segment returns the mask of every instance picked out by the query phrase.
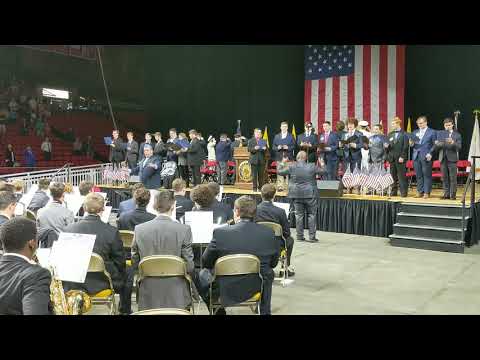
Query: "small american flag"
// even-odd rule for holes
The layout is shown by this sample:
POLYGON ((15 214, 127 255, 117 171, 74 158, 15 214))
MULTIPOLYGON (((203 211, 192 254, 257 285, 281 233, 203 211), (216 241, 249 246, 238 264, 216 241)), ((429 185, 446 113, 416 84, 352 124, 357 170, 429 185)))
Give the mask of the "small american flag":
POLYGON ((347 166, 347 168, 342 178, 342 182, 345 188, 351 188, 352 186, 353 176, 350 170, 350 166, 347 166))
POLYGON ((317 129, 326 121, 330 121, 335 129, 336 123, 349 117, 354 117, 360 120, 365 120, 372 124, 381 123, 386 132, 390 132, 390 120, 397 115, 403 120, 404 112, 405 63, 405 45, 308 45, 305 49, 305 79, 304 120, 312 122, 313 126, 317 129))
POLYGON ((352 187, 355 187, 360 185, 360 178, 361 174, 358 166, 354 169, 352 177, 352 187))

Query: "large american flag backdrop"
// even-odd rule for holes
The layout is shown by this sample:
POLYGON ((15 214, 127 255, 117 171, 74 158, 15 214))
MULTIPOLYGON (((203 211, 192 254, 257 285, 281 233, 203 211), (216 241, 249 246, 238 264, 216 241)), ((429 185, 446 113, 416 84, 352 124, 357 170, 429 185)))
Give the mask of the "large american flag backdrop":
POLYGON ((325 121, 330 121, 334 128, 337 121, 353 117, 359 120, 366 120, 372 125, 381 122, 385 132, 390 131, 390 124, 393 117, 397 116, 404 120, 405 57, 405 45, 307 45, 305 49, 305 101, 304 118, 305 122, 310 121, 319 132, 323 131, 321 127, 325 121))

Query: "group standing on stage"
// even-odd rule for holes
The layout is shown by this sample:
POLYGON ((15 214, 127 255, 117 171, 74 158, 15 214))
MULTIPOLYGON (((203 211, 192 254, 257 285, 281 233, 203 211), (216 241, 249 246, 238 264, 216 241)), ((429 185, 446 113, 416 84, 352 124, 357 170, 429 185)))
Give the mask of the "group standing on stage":
MULTIPOLYGON (((306 163, 314 163, 322 169, 321 176, 323 180, 341 180, 341 175, 347 172, 384 170, 385 160, 389 165, 389 170, 392 180, 390 195, 406 197, 408 193, 407 171, 406 167, 411 153, 417 184, 417 197, 430 198, 432 186, 432 166, 434 156, 438 155, 441 167, 444 192, 443 199, 455 199, 456 195, 458 154, 462 146, 462 138, 459 132, 454 129, 454 121, 448 117, 444 121, 445 130, 438 131, 428 127, 427 117, 422 116, 417 119, 418 128, 412 133, 408 133, 403 130, 402 120, 397 117, 391 120, 391 132, 386 135, 381 124, 373 124, 371 131, 368 122, 350 118, 345 121, 338 121, 334 130, 331 123, 327 121, 322 124, 323 130, 317 134, 310 121, 305 123, 305 131, 295 138, 289 130, 289 124, 285 121, 280 124, 280 132, 275 135, 270 150, 263 137, 262 130, 258 128, 254 129, 253 136, 248 140, 239 133, 235 134, 232 142, 226 133, 220 134, 218 141, 211 135, 206 142, 200 133, 193 129, 188 132, 188 136, 182 132, 178 134, 175 128, 169 129, 169 139, 164 143, 160 132, 156 132, 153 139, 150 133, 145 133, 145 140, 140 145, 135 140, 132 132, 127 133, 127 142, 123 143, 118 131, 114 129, 111 147, 111 160, 115 168, 125 161, 132 173, 138 175, 143 183, 149 188, 158 188, 162 185, 170 185, 174 178, 181 177, 189 188, 191 181, 193 186, 201 184, 201 167, 205 161, 217 163, 218 184, 223 185, 232 183, 227 175, 229 161, 233 160, 234 147, 246 147, 250 154, 249 162, 252 172, 252 190, 257 191, 267 182, 265 168, 267 164, 266 152, 270 152, 272 160, 277 163, 292 162, 299 151, 306 151, 306 163), (165 162, 173 162, 175 170, 173 177, 167 178, 161 174, 165 162)), ((277 188, 280 192, 288 188, 288 177, 277 172, 277 188)))

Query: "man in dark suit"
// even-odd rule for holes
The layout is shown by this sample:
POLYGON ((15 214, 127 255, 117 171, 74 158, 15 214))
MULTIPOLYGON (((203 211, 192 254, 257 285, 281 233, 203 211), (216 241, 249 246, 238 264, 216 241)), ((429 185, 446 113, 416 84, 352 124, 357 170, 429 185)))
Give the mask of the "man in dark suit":
MULTIPOLYGON (((156 196, 154 208, 160 215, 149 222, 138 225, 135 229, 135 240, 132 250, 132 260, 135 267, 145 257, 153 255, 173 255, 182 258, 186 263, 187 272, 192 274, 194 268, 192 246, 192 234, 189 226, 173 221, 171 217, 175 208, 175 200, 172 192, 168 190, 161 190, 156 196)), ((176 277, 170 278, 147 278, 141 281, 139 285, 138 309, 143 310, 155 308, 181 308, 186 309, 192 306, 187 282, 183 279, 176 277)))
POLYGON ((347 120, 347 130, 344 134, 343 138, 339 139, 345 141, 355 136, 356 138, 354 141, 344 144, 343 148, 344 152, 346 166, 350 166, 350 170, 353 172, 357 166, 359 169, 361 165, 361 157, 362 139, 363 135, 360 131, 356 130, 358 123, 357 119, 352 118, 347 120))
POLYGON ((131 192, 132 196, 130 199, 126 200, 120 202, 118 212, 119 217, 124 213, 126 212, 135 210, 136 206, 135 199, 134 201, 133 195, 136 190, 141 188, 145 188, 145 185, 142 183, 135 183, 131 188, 131 192))
POLYGON ((300 151, 297 155, 297 162, 287 167, 284 163, 280 164, 279 174, 286 174, 290 175, 288 197, 293 199, 295 208, 297 241, 319 242, 316 238, 317 194, 317 190, 316 175, 322 173, 321 169, 314 164, 310 163, 306 163, 307 155, 305 151, 300 151), (308 224, 309 230, 309 240, 304 240, 304 222, 305 210, 307 213, 308 224))
POLYGON ((397 196, 398 187, 399 188, 401 197, 407 197, 408 193, 408 185, 406 175, 406 164, 408 156, 409 146, 409 139, 407 133, 402 128, 402 123, 400 118, 396 117, 391 121, 392 130, 388 135, 384 145, 386 150, 386 159, 390 165, 390 173, 394 181, 392 188, 392 196, 397 196))
POLYGON ((186 182, 180 178, 176 178, 172 183, 172 188, 174 192, 174 196, 176 203, 176 219, 179 220, 185 215, 185 212, 191 211, 194 206, 194 202, 185 196, 186 192, 186 182))
POLYGON ((430 197, 432 186, 432 155, 435 148, 435 142, 437 139, 435 130, 431 129, 427 126, 427 120, 426 116, 422 116, 417 119, 418 129, 413 132, 413 137, 408 141, 413 148, 413 153, 412 158, 414 162, 414 166, 417 183, 417 193, 416 198, 422 197, 426 199, 430 197))
MULTIPOLYGON (((91 193, 86 196, 84 204, 84 210, 89 214, 78 222, 72 224, 65 228, 64 232, 69 233, 92 234, 96 235, 93 252, 101 256, 105 264, 105 268, 111 276, 113 285, 115 292, 120 294, 120 310, 122 313, 122 306, 125 302, 123 291, 125 280, 125 257, 122 240, 117 229, 101 220, 100 216, 104 209, 104 199, 99 193, 91 193)), ((88 273, 83 284, 67 282, 63 282, 65 291, 72 289, 82 290, 92 295, 109 288, 109 284, 103 273, 88 273)))
POLYGON ((262 187, 264 183, 265 167, 265 152, 267 148, 265 142, 262 138, 262 131, 257 128, 254 131, 254 137, 248 141, 248 150, 250 153, 249 162, 251 166, 252 179, 253 183, 253 191, 256 192, 262 187))
POLYGON ((293 249, 294 241, 290 233, 290 226, 287 215, 283 209, 276 206, 272 203, 276 193, 276 187, 272 184, 266 184, 262 187, 261 192, 262 202, 257 207, 255 222, 272 222, 281 225, 283 230, 282 239, 280 239, 280 247, 285 248, 286 246, 287 254, 288 277, 295 276, 294 268, 290 268, 290 262, 293 249))
POLYGON ((3 224, 0 228, 0 241, 3 247, 4 253, 0 258, 0 315, 47 315, 52 314, 52 307, 50 301, 50 295, 51 273, 46 269, 41 267, 32 260, 37 248, 37 236, 36 223, 23 217, 16 217, 3 224))
POLYGON ((138 174, 141 182, 144 184, 147 189, 158 189, 161 184, 161 166, 160 159, 156 156, 153 155, 153 147, 147 144, 144 147, 144 157, 138 164, 136 168, 132 170, 132 174, 138 174))
POLYGON ((127 163, 129 168, 132 169, 136 167, 138 159, 139 153, 139 147, 138 142, 135 141, 133 137, 133 132, 128 132, 127 134, 127 138, 128 140, 126 144, 126 159, 125 159, 127 163))
POLYGON ((17 202, 15 194, 10 191, 0 191, 0 226, 6 222, 14 217, 15 211, 16 206, 17 202))
POLYGON ((139 162, 143 160, 145 156, 144 153, 144 149, 145 145, 149 145, 154 149, 156 144, 155 143, 152 139, 152 137, 150 133, 146 133, 145 136, 145 141, 140 144, 139 155, 139 162))
POLYGON ((151 220, 156 216, 146 211, 146 208, 149 203, 151 195, 149 189, 141 188, 136 190, 133 194, 133 198, 136 205, 136 209, 126 212, 122 213, 118 220, 118 226, 117 226, 119 230, 128 230, 133 231, 137 225, 151 220))
POLYGON ((220 140, 215 147, 216 159, 218 162, 218 170, 217 170, 219 182, 220 185, 224 185, 227 181, 227 175, 228 165, 227 167, 228 162, 231 158, 231 143, 230 139, 228 139, 226 134, 222 133, 220 136, 220 140))
POLYGON ((444 126, 445 130, 437 132, 437 139, 435 142, 435 147, 439 154, 439 161, 441 162, 441 166, 443 186, 444 193, 441 199, 456 199, 457 183, 457 161, 460 159, 458 154, 462 147, 462 137, 460 133, 454 129, 454 121, 450 118, 446 118, 444 121, 444 126))
POLYGON ((323 160, 325 164, 326 168, 327 176, 327 180, 336 180, 337 176, 338 166, 338 160, 337 151, 339 139, 336 133, 331 131, 331 125, 329 121, 326 121, 323 125, 324 132, 319 136, 319 143, 324 143, 324 148, 319 150, 322 155, 323 153, 323 160))
POLYGON ((125 160, 125 152, 124 154, 125 147, 123 141, 119 136, 119 131, 117 130, 113 130, 112 135, 112 141, 110 155, 110 160, 112 163, 114 168, 116 168, 120 167, 120 163, 125 160))
POLYGON ((220 193, 220 188, 219 184, 214 182, 211 182, 207 184, 209 188, 212 192, 214 196, 212 207, 214 209, 219 209, 223 212, 225 213, 226 219, 227 222, 231 220, 233 220, 233 211, 230 205, 223 203, 217 199, 217 198, 220 193))
POLYGON ((305 123, 305 132, 301 134, 297 137, 297 144, 299 148, 307 153, 307 162, 316 163, 316 148, 311 148, 318 145, 318 140, 317 136, 313 130, 312 123, 309 121, 305 123))
MULTIPOLYGON (((260 313, 264 315, 271 315, 271 303, 272 287, 274 276, 273 268, 277 265, 279 256, 279 244, 272 230, 262 225, 258 225, 254 221, 256 214, 256 201, 248 196, 242 196, 235 201, 234 212, 235 225, 218 228, 214 230, 212 240, 203 255, 202 259, 204 268, 200 273, 197 283, 197 288, 205 303, 209 305, 209 285, 211 281, 211 272, 214 268, 216 261, 222 256, 237 254, 250 254, 258 257, 261 264, 261 273, 263 280, 263 288, 260 313)), ((255 274, 248 275, 217 277, 213 295, 216 299, 219 296, 222 305, 226 307, 248 300, 255 295, 261 285, 261 279, 255 274)), ((224 310, 220 313, 225 314, 224 310)))
POLYGON ((197 138, 197 131, 193 129, 189 131, 189 136, 191 140, 190 148, 184 150, 187 154, 187 164, 190 168, 193 176, 193 185, 195 186, 201 184, 201 179, 200 168, 203 162, 205 156, 202 144, 197 138))
POLYGON ((156 143, 154 149, 154 155, 158 157, 160 160, 161 165, 163 162, 163 158, 166 156, 167 152, 165 145, 162 140, 162 136, 160 132, 156 132, 154 135, 156 143))
POLYGON ((48 203, 50 199, 47 193, 49 191, 50 179, 40 179, 38 183, 38 190, 35 192, 33 197, 28 207, 28 209, 34 212, 35 212, 39 209, 44 207, 48 203))
POLYGON ((288 122, 284 121, 280 125, 281 132, 275 135, 272 145, 272 149, 275 161, 282 161, 284 158, 288 158, 288 160, 293 160, 293 155, 295 147, 295 141, 291 133, 288 132, 288 122))

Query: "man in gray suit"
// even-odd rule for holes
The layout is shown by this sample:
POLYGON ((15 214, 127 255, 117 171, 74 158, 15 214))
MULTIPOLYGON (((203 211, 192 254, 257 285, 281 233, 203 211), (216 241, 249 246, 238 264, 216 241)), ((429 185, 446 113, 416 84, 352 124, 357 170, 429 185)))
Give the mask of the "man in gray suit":
POLYGON ((446 118, 444 121, 444 126, 445 130, 437 132, 437 139, 435 142, 435 150, 439 152, 438 158, 441 163, 441 168, 444 194, 441 199, 456 199, 457 183, 457 162, 459 159, 458 153, 462 147, 462 138, 460 133, 454 129, 454 124, 452 118, 446 118))
POLYGON ((294 201, 296 222, 297 241, 319 242, 316 238, 317 191, 316 175, 322 173, 321 169, 313 163, 307 163, 307 153, 301 150, 297 155, 296 162, 288 167, 283 163, 279 163, 279 175, 290 175, 290 179, 288 189, 288 196, 294 201), (308 224, 309 230, 309 240, 304 239, 304 220, 305 210, 307 213, 308 224))
POLYGON ((381 123, 373 125, 373 135, 369 138, 369 142, 367 146, 369 150, 369 163, 372 163, 375 169, 380 169, 384 164, 386 156, 385 152, 385 148, 384 144, 387 142, 387 138, 383 135, 383 127, 381 123))
POLYGON ((129 168, 132 169, 136 167, 139 154, 139 147, 138 142, 135 141, 133 137, 133 132, 128 132, 127 134, 127 138, 128 140, 126 144, 126 161, 128 165, 129 168))
POLYGON ((53 229, 58 234, 64 231, 66 227, 74 222, 74 214, 64 206, 64 199, 65 185, 62 183, 53 183, 50 187, 50 192, 54 201, 45 207, 38 210, 37 219, 37 223, 40 232, 45 229, 53 229))
MULTIPOLYGON (((155 196, 154 208, 160 215, 154 219, 135 227, 135 241, 132 247, 132 258, 133 266, 137 266, 144 257, 152 255, 175 255, 185 260, 187 264, 187 271, 192 274, 194 269, 191 228, 172 219, 172 215, 176 205, 173 193, 167 190, 162 190, 155 196)), ((192 306, 188 285, 185 280, 177 277, 170 278, 147 278, 140 282, 139 291, 138 310, 143 310, 155 308, 178 308, 187 309, 192 306)))

